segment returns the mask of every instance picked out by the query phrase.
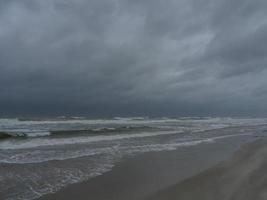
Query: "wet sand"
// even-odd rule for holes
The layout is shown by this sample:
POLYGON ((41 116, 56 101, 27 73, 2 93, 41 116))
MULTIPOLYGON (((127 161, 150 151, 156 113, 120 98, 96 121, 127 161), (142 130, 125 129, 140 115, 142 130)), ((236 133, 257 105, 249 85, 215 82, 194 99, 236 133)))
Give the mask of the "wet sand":
POLYGON ((217 164, 223 160, 229 159, 241 144, 247 142, 248 138, 240 137, 234 137, 236 138, 231 138, 220 140, 215 143, 202 144, 195 146, 180 148, 175 151, 155 152, 143 154, 132 158, 128 158, 116 165, 113 170, 102 175, 91 179, 85 182, 72 185, 62 189, 58 193, 46 195, 39 200, 125 200, 135 200, 146 199, 152 196, 165 199, 166 192, 170 191, 174 196, 168 196, 169 200, 176 195, 176 186, 175 184, 198 174, 203 171, 217 164), (171 187, 175 185, 175 188, 171 187))
POLYGON ((172 200, 176 199, 187 200, 239 200, 267 200, 267 139, 261 139, 242 147, 231 159, 188 179, 156 193, 149 198, 149 200, 172 200))

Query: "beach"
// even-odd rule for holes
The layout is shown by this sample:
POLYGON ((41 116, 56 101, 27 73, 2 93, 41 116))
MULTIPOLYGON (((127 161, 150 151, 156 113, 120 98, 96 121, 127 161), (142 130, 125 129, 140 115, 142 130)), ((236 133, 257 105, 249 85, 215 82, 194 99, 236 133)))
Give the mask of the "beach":
POLYGON ((156 193, 149 198, 151 200, 167 200, 176 199, 191 200, 195 199, 204 200, 256 200, 263 200, 267 199, 267 178, 266 174, 267 158, 266 159, 267 151, 267 139, 262 140, 258 140, 249 144, 245 145, 238 151, 235 154, 232 158, 219 164, 218 165, 190 178, 156 193))
POLYGON ((151 118, 115 118, 111 119, 48 119, 36 120, 0 119, 0 131, 5 138, 0 139, 0 199, 7 200, 32 200, 39 199, 50 200, 71 199, 83 200, 87 199, 100 200, 140 200, 159 197, 171 188, 215 166, 219 163, 230 159, 233 154, 243 145, 266 135, 267 125, 267 119, 210 118, 163 118, 157 119, 151 118))
MULTIPOLYGON (((73 199, 86 200, 90 199, 95 200, 125 200, 162 199, 176 199, 176 190, 178 191, 176 184, 187 180, 191 177, 198 176, 199 173, 215 166, 222 161, 230 159, 234 152, 243 144, 249 141, 243 138, 227 138, 211 144, 203 144, 188 148, 180 149, 173 151, 164 152, 148 153, 128 159, 115 166, 111 171, 87 181, 69 186, 54 194, 46 195, 38 200, 69 200, 73 199)), ((196 182, 198 184, 202 183, 196 182)))

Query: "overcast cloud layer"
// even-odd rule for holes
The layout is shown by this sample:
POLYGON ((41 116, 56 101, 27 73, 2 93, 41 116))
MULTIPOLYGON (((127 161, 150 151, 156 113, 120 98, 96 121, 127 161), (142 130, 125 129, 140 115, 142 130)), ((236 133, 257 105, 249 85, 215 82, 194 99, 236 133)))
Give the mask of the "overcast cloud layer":
POLYGON ((47 115, 69 114, 100 115, 219 115, 267 116, 267 0, 123 0, 0 0, 0 115, 22 114, 47 115))

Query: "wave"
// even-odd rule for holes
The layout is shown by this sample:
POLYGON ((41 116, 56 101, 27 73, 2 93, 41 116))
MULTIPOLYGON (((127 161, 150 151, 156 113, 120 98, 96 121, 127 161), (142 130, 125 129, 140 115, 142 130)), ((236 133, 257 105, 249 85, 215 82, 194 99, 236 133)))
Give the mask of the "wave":
MULTIPOLYGON (((110 153, 114 155, 123 153, 129 155, 137 153, 142 153, 156 151, 170 151, 175 150, 179 147, 186 147, 198 145, 202 143, 212 143, 218 140, 235 137, 248 136, 252 136, 252 134, 248 133, 246 134, 233 134, 214 137, 207 138, 183 139, 171 141, 168 143, 159 144, 161 143, 151 144, 147 144, 143 145, 133 144, 129 146, 121 146, 117 144, 110 147, 94 148, 96 149, 87 148, 67 149, 63 152, 54 150, 46 150, 45 154, 41 151, 32 149, 31 151, 17 151, 15 155, 9 156, 5 154, 4 156, 0 154, 0 163, 18 164, 33 163, 39 163, 57 160, 58 161, 79 158, 83 157, 94 156, 103 154, 110 153)), ((167 134, 173 134, 171 133, 164 133, 167 134)), ((122 138, 115 138, 118 139, 124 139, 122 138)), ((40 143, 39 146, 43 146, 40 143)), ((11 149, 17 149, 16 147, 11 149)), ((23 149, 28 149, 26 148, 20 148, 23 149)))
POLYGON ((0 141, 2 139, 6 139, 14 137, 20 138, 27 137, 27 135, 23 133, 12 133, 4 132, 0 132, 0 141))
POLYGON ((112 134, 114 133, 119 134, 142 131, 153 131, 158 130, 154 127, 146 126, 121 126, 117 127, 103 127, 99 128, 83 129, 62 130, 43 131, 41 130, 20 130, 22 131, 14 130, 4 132, 0 132, 0 140, 14 138, 12 139, 19 138, 28 138, 49 137, 70 137, 79 136, 90 135, 94 136, 99 135, 107 135, 112 134))
POLYGON ((98 134, 106 135, 114 133, 118 134, 119 133, 126 133, 138 131, 156 130, 156 128, 155 127, 145 126, 121 126, 119 127, 105 127, 89 129, 75 130, 61 130, 51 131, 51 136, 58 136, 83 135, 100 135, 98 134))
POLYGON ((3 132, 0 132, 0 139, 4 139, 9 138, 12 136, 8 134, 3 132))
POLYGON ((33 140, 27 140, 18 142, 12 141, 5 141, 0 145, 0 149, 26 149, 39 147, 44 146, 65 145, 82 144, 99 142, 106 141, 121 140, 125 139, 140 138, 157 136, 164 135, 178 134, 182 132, 174 131, 152 131, 150 132, 143 132, 123 134, 118 134, 102 135, 102 134, 89 137, 87 136, 83 136, 68 138, 69 137, 51 138, 34 138, 34 142, 33 140))

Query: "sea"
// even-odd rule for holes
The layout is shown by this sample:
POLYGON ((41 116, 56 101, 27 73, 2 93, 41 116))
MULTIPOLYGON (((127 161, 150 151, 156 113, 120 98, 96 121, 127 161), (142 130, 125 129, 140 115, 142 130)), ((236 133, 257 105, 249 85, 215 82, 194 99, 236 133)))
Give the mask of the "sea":
POLYGON ((124 159, 144 153, 149 152, 171 151, 183 148, 189 148, 197 145, 214 143, 225 138, 232 138, 239 137, 253 139, 260 137, 264 137, 267 133, 267 119, 263 118, 234 118, 192 117, 166 118, 132 117, 125 118, 119 117, 104 119, 95 119, 80 117, 57 117, 55 118, 4 118, 0 119, 0 199, 7 200, 30 200, 38 198, 46 194, 53 193, 68 185, 88 180, 93 177, 99 176, 111 170, 118 163, 124 159))

